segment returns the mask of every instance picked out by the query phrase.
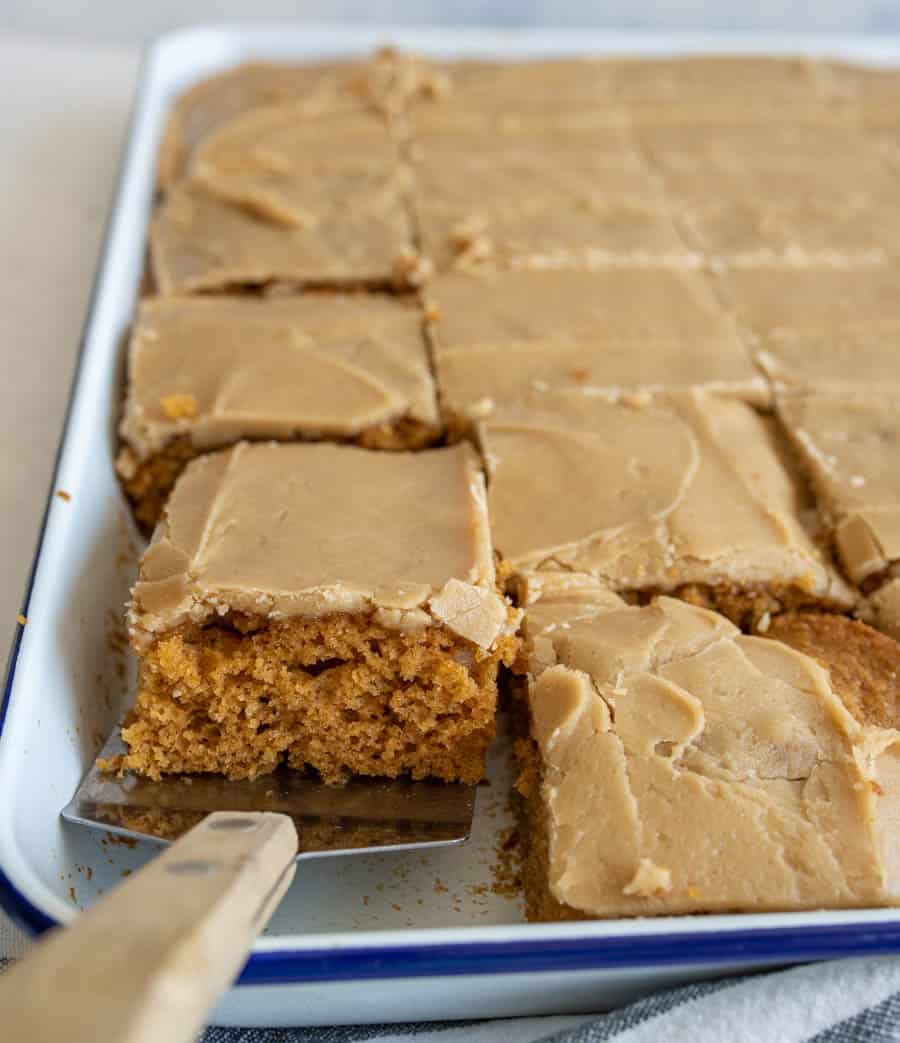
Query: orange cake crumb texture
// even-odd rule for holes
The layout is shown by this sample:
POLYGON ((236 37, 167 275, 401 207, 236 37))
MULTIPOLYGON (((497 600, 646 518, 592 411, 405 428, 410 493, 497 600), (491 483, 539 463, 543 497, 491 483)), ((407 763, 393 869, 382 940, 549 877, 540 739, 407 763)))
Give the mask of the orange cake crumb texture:
POLYGON ((788 613, 773 618, 766 634, 815 659, 829 671, 833 685, 846 707, 861 724, 871 724, 883 728, 900 728, 900 643, 863 623, 842 617, 819 613, 788 613))
POLYGON ((313 768, 328 782, 342 782, 350 774, 430 776, 473 783, 483 776, 485 752, 495 732, 497 663, 511 656, 515 641, 501 641, 493 652, 484 652, 438 626, 415 634, 387 628, 364 617, 343 613, 317 619, 268 622, 237 616, 203 628, 186 624, 158 639, 142 659, 136 706, 122 733, 129 748, 121 767, 155 778, 169 772, 217 772, 233 779, 257 777, 284 763, 296 769, 313 768))

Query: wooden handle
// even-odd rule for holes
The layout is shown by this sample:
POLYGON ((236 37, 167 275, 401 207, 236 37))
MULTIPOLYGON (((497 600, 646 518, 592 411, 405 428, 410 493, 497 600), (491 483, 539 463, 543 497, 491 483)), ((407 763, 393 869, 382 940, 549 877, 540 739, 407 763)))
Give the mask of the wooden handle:
POLYGON ((255 938, 269 918, 293 878, 298 835, 290 818, 277 813, 214 813, 103 900, 79 917, 71 927, 54 930, 18 965, 0 979, 0 1037, 8 1043, 179 1043, 196 1038, 211 1008, 237 975, 255 938))

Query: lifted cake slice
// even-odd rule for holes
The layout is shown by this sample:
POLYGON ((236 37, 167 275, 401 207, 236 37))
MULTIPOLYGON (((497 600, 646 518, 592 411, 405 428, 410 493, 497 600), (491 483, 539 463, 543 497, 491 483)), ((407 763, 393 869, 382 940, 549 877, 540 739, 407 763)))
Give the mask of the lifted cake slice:
POLYGON ((124 444, 117 466, 140 525, 151 531, 175 480, 189 459, 203 452, 246 439, 310 440, 327 439, 357 442, 373 449, 417 449, 435 440, 441 430, 419 310, 410 302, 372 295, 306 294, 269 300, 247 297, 150 299, 142 302, 130 343, 127 397, 120 431, 124 444))
MULTIPOLYGON (((720 615, 662 596, 648 606, 609 607, 544 634, 543 667, 534 673, 529 685, 530 738, 518 742, 527 847, 524 875, 528 916, 536 921, 596 917, 887 905, 900 902, 900 853, 893 828, 900 806, 900 744, 896 711, 859 698, 851 668, 866 656, 858 641, 845 643, 840 628, 863 626, 834 616, 811 645, 785 630, 784 639, 823 660, 824 666, 779 640, 743 635, 720 615), (840 672, 827 671, 838 660, 840 672)), ((891 662, 879 662, 882 683, 900 667, 900 647, 892 642, 891 662)))
POLYGON ((416 453, 381 454, 352 446, 243 444, 193 461, 179 480, 144 558, 128 611, 130 642, 141 659, 136 706, 122 734, 129 748, 121 766, 155 778, 170 772, 215 772, 230 778, 252 778, 285 763, 296 769, 313 768, 327 781, 339 782, 350 774, 431 776, 474 783, 482 776, 486 748, 494 734, 497 664, 515 655, 517 615, 497 591, 482 477, 473 451, 465 445, 416 453))

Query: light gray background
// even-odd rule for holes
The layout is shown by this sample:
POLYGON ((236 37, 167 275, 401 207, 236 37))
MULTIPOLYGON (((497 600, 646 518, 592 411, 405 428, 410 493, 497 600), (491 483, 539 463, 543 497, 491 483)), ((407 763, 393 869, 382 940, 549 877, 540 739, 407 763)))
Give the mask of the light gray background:
POLYGON ((610 28, 801 30, 830 31, 900 31, 900 0, 675 0, 504 0, 320 0, 143 0, 0 0, 0 27, 26 32, 62 34, 96 40, 133 42, 183 23, 206 20, 243 19, 311 19, 333 21, 464 24, 588 26, 610 28))

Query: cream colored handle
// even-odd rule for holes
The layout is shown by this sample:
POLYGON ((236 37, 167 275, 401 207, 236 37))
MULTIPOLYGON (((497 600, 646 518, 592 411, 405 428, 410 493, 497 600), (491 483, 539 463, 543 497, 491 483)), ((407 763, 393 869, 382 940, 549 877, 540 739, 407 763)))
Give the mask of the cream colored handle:
POLYGON ((290 818, 277 813, 214 813, 66 928, 54 930, 18 965, 0 978, 0 1037, 7 1043, 185 1043, 200 1033, 211 1008, 237 975, 255 938, 270 917, 293 877, 298 835, 290 818))

